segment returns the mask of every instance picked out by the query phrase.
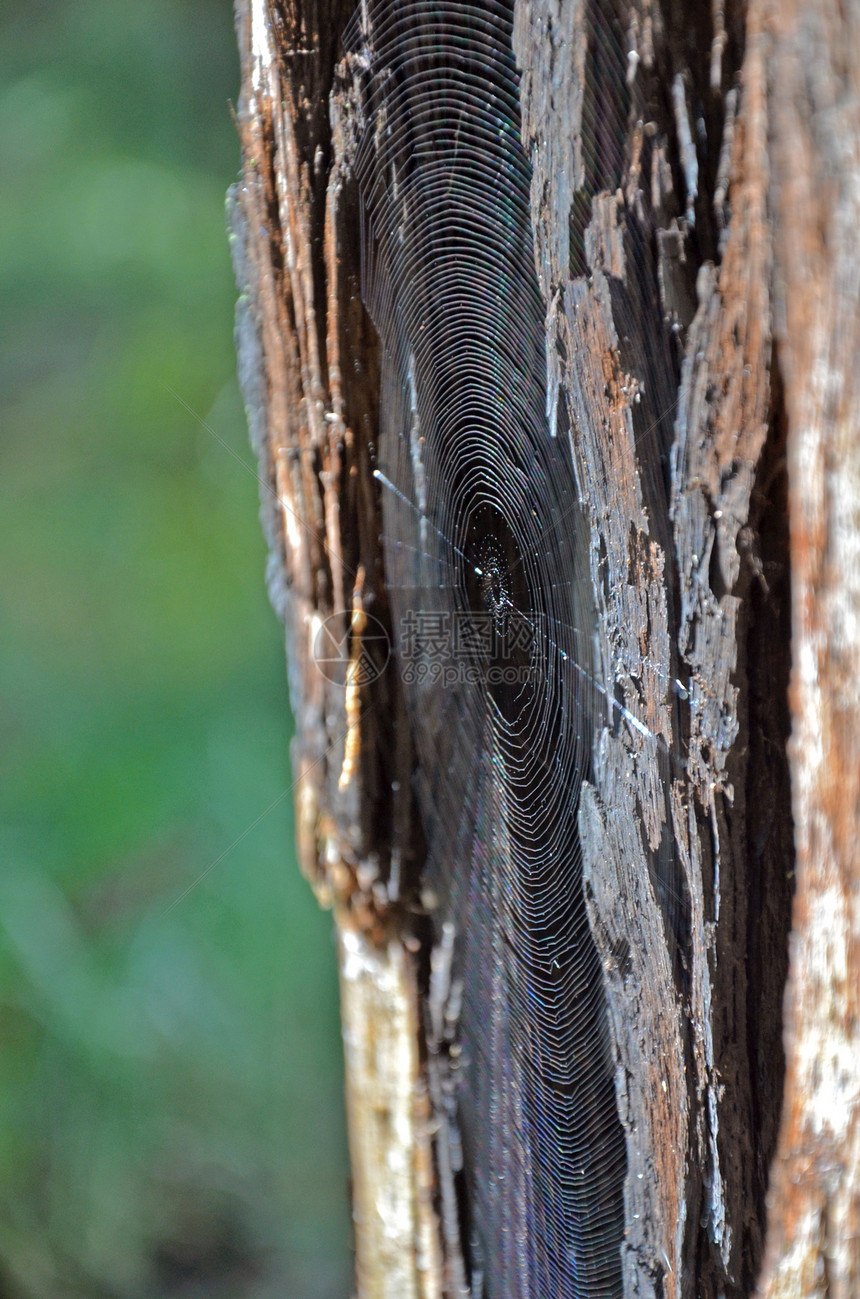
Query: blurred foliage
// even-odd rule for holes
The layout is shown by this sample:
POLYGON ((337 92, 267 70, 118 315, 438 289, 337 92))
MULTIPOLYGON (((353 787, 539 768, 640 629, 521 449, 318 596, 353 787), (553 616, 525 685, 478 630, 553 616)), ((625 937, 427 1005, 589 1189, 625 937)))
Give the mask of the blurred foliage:
POLYGON ((4 555, 0 633, 2 784, 0 819, 0 1298, 211 1296, 333 1299, 349 1292, 348 1199, 334 959, 328 918, 319 914, 295 867, 282 633, 265 599, 256 481, 234 377, 232 282, 224 223, 224 193, 239 165, 228 101, 239 85, 229 0, 73 0, 35 5, 7 0, 0 21, 0 332, 0 485, 4 555), (248 471, 182 407, 171 388, 242 458, 248 471))

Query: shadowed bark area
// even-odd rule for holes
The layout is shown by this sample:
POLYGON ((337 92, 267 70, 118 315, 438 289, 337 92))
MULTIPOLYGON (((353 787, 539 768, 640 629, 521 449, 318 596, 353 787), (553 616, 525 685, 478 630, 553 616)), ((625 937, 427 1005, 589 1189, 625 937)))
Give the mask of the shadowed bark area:
MULTIPOLYGON (((751 1295, 766 1255, 766 1294, 855 1294, 858 1186, 856 992, 858 592, 857 371, 857 13, 819 2, 766 8, 761 0, 709 7, 682 0, 520 0, 513 6, 513 55, 520 74, 521 139, 531 165, 531 242, 546 315, 547 409, 572 462, 591 537, 588 565, 597 619, 595 675, 605 695, 579 806, 584 896, 608 1009, 617 1106, 626 1152, 621 1282, 625 1296, 751 1295), (770 1207, 767 1182, 777 1146, 785 1074, 783 1012, 797 849, 787 1091, 770 1207)), ((339 941, 360 1295, 478 1296, 470 1265, 470 1200, 459 1164, 456 1021, 449 1020, 451 949, 423 874, 425 832, 412 791, 422 779, 398 670, 386 662, 392 630, 376 460, 380 413, 380 345, 362 300, 359 196, 352 165, 368 116, 360 54, 346 55, 342 40, 353 3, 241 0, 236 11, 244 79, 239 111, 244 173, 231 198, 240 377, 262 472, 272 600, 285 621, 296 732, 293 748, 300 864, 323 904, 333 906, 339 941)))

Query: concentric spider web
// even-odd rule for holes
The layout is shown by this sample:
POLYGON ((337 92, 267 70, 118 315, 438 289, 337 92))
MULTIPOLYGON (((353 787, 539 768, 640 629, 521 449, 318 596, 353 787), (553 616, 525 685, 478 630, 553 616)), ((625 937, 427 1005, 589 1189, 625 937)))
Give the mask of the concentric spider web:
POLYGON ((418 753, 418 791, 428 848, 427 880, 438 900, 437 920, 455 925, 455 968, 463 983, 458 1108, 464 1143, 472 1277, 482 1276, 485 1299, 567 1299, 620 1295, 625 1153, 616 1107, 601 973, 586 914, 577 826, 579 787, 588 767, 600 699, 594 683, 588 553, 568 438, 548 418, 544 314, 535 274, 529 207, 530 170, 519 140, 518 82, 511 51, 511 6, 365 0, 345 39, 364 80, 364 120, 355 165, 363 209, 363 292, 383 345, 378 478, 382 482, 387 578, 393 601, 396 640, 418 753))

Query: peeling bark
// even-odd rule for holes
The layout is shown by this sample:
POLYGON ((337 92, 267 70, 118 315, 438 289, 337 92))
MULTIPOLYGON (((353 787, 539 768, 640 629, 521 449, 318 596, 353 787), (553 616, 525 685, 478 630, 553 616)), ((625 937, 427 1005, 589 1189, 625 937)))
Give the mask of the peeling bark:
MULTIPOLYGON (((628 1137, 627 1236, 629 1294, 748 1292, 761 1251, 767 1151, 760 1148, 758 1123, 779 1104, 779 1056, 764 1079, 749 1050, 751 1032, 773 1036, 778 998, 750 1011, 747 978, 750 872, 746 818, 748 694, 740 667, 748 634, 752 494, 771 420, 766 90, 760 11, 752 4, 743 27, 708 33, 695 6, 662 13, 647 4, 627 12, 629 75, 616 68, 614 95, 603 95, 600 123, 585 115, 590 75, 584 56, 596 18, 587 5, 531 3, 518 7, 526 130, 533 142, 533 219, 558 385, 567 398, 574 456, 592 516, 592 576, 600 613, 605 677, 621 687, 624 708, 648 730, 615 726, 605 730, 595 760, 595 810, 587 838, 594 927, 603 952, 616 1035, 620 1104, 628 1137), (588 137, 598 131, 627 134, 623 167, 588 164, 588 137), (688 131, 691 103, 726 146, 697 162, 688 131), (582 253, 573 276, 564 232, 580 219, 582 253), (568 89, 585 75, 586 94, 572 105, 568 89), (713 84, 714 40, 726 51, 713 84), (681 37, 699 23, 696 49, 681 37), (588 197, 574 214, 574 193, 588 197)), ((775 825, 788 819, 783 778, 783 803, 774 808, 775 825)), ((778 748, 762 761, 770 770, 785 761, 778 748)), ((785 894, 786 862, 773 874, 785 894)))
POLYGON ((417 835, 411 805, 412 755, 396 674, 384 671, 390 629, 380 555, 378 500, 370 468, 378 398, 377 342, 360 301, 357 204, 348 173, 351 128, 348 84, 338 78, 339 39, 352 3, 278 7, 255 1, 236 5, 243 83, 238 113, 243 155, 243 176, 230 195, 231 246, 240 290, 236 330, 240 380, 261 473, 262 520, 269 547, 268 583, 273 605, 285 622, 295 735, 292 746, 299 865, 322 905, 333 908, 338 944, 353 1179, 357 1277, 361 1295, 430 1299, 442 1292, 441 1232, 432 1208, 431 1110, 421 1059, 421 920, 415 900, 417 835))

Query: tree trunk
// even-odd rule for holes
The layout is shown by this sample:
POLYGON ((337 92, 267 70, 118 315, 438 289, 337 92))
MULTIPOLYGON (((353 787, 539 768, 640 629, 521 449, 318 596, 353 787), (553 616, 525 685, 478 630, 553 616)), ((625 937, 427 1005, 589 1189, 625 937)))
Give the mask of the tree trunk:
MULTIPOLYGON (((238 0, 243 175, 230 200, 240 376, 262 480, 273 604, 285 620, 296 731, 293 753, 300 865, 322 903, 332 907, 338 933, 359 1295, 503 1299, 590 1294, 690 1296, 860 1294, 857 1001, 860 622, 858 404, 858 9, 826 0, 705 6, 682 0, 516 0, 515 4, 399 6, 367 0, 353 20, 353 0, 238 0), (575 674, 568 672, 562 620, 543 640, 562 680, 577 684, 576 736, 589 735, 571 786, 571 916, 583 918, 571 969, 589 979, 590 1033, 558 1003, 586 1143, 580 1184, 541 1155, 542 1122, 560 1132, 567 1103, 540 1062, 550 1048, 547 971, 524 1012, 507 1007, 525 976, 516 947, 551 948, 563 930, 533 927, 486 888, 474 913, 462 888, 476 869, 437 801, 470 726, 436 728, 447 757, 436 770, 427 737, 440 692, 414 686, 403 616, 430 588, 404 595, 398 577, 447 547, 498 621, 492 561, 431 523, 447 481, 422 477, 434 447, 421 380, 446 337, 431 321, 447 273, 433 250, 496 158, 481 226, 489 268, 502 243, 511 271, 479 278, 465 244, 451 244, 464 299, 455 309, 518 357, 529 329, 508 303, 536 304, 540 402, 549 455, 547 545, 594 626, 573 636, 575 674), (440 232, 409 204, 424 160, 422 130, 444 163, 440 232), (605 1217, 582 1246, 550 1256, 552 1231, 585 1233, 592 1200, 605 1217), (396 421, 411 458, 401 480, 381 469, 396 421), (566 1218, 540 1180, 556 1178, 573 1206, 566 1218), (601 1050, 613 1113, 599 1108, 601 1050), (410 88, 415 67, 426 80, 426 112, 410 88), (420 325, 398 324, 423 291, 420 325), (580 504, 566 518, 565 473, 580 504), (492 1070, 501 1057, 516 1059, 501 1081, 492 1070), (411 528, 422 556, 404 560, 411 528)), ((519 889, 533 844, 518 841, 508 760, 497 754, 475 804, 490 807, 491 856, 519 889)), ((476 330, 465 330, 439 374, 455 389, 476 330)), ((534 377, 515 362, 498 405, 510 412, 534 377)), ((498 571, 510 607, 548 592, 517 594, 521 554, 498 571)), ((529 791, 537 826, 553 769, 549 755, 529 791)), ((488 751, 495 718, 513 705, 500 691, 476 732, 488 751)), ((560 748, 571 709, 561 706, 549 731, 560 748)))

